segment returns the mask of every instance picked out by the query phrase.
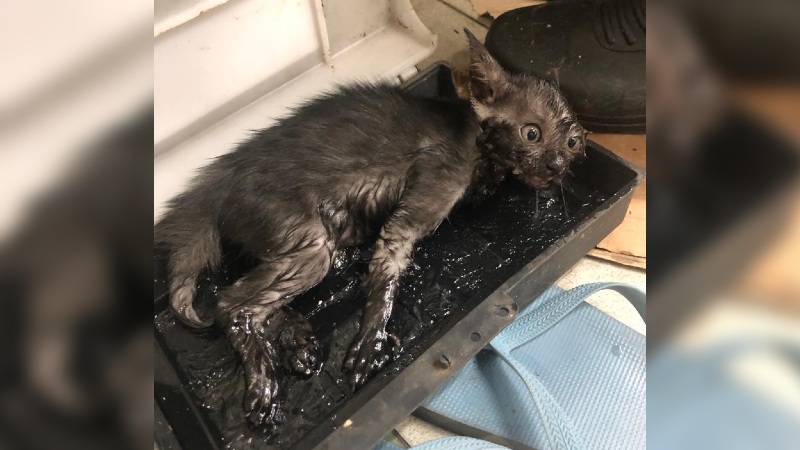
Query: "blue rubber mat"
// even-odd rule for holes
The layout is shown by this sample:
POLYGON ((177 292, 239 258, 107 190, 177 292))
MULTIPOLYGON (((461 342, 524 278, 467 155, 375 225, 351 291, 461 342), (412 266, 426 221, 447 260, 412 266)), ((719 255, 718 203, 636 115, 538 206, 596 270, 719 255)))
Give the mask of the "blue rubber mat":
MULTIPOLYGON (((509 450, 505 447, 502 447, 492 443, 471 438, 463 437, 450 437, 432 441, 413 447, 412 450, 509 450)), ((382 442, 373 450, 403 450, 395 444, 387 442, 382 442)))
POLYGON ((426 401, 418 413, 421 417, 454 432, 490 440, 515 448, 550 449, 646 449, 646 338, 642 335, 583 301, 590 293, 609 288, 623 292, 645 318, 644 294, 626 285, 595 283, 567 291, 551 287, 470 362, 426 401))

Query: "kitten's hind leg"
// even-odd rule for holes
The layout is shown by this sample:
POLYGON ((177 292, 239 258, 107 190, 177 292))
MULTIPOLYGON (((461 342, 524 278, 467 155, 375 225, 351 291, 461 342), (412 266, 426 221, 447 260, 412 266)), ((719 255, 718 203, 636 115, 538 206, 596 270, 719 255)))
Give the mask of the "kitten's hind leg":
POLYGON ((320 359, 316 342, 307 323, 297 318, 297 314, 283 306, 297 295, 314 286, 324 277, 330 267, 331 251, 327 241, 321 237, 317 239, 307 239, 292 247, 293 251, 282 253, 279 259, 264 261, 234 285, 221 292, 218 307, 220 318, 225 321, 225 331, 235 351, 239 354, 243 366, 247 389, 244 406, 248 419, 253 425, 271 427, 281 420, 279 400, 278 365, 282 360, 293 370, 305 376, 315 372, 320 359))
POLYGON ((282 361, 286 369, 304 376, 310 376, 318 370, 321 359, 317 342, 310 325, 303 316, 277 301, 269 304, 242 307, 231 318, 225 329, 231 344, 238 353, 243 366, 247 392, 244 401, 244 409, 250 423, 256 426, 273 427, 282 420, 280 405, 279 365, 282 361))
POLYGON ((265 317, 275 310, 275 306, 259 307, 253 308, 242 308, 232 315, 225 325, 225 332, 233 348, 237 353, 243 366, 245 378, 246 390, 244 401, 244 409, 249 421, 254 424, 271 426, 280 421, 277 400, 279 389, 277 374, 278 368, 276 363, 278 359, 277 352, 268 335, 264 331, 262 325, 265 321, 265 317))

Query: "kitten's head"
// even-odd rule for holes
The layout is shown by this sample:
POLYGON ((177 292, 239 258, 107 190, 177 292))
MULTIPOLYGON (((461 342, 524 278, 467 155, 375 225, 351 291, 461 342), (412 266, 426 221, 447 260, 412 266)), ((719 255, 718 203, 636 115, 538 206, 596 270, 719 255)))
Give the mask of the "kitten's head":
POLYGON ((586 131, 578 122, 574 113, 556 86, 551 82, 529 75, 517 75, 506 72, 469 30, 465 30, 470 42, 471 61, 469 85, 471 103, 482 125, 483 131, 482 139, 490 157, 530 185, 536 187, 545 187, 552 182, 560 183, 568 172, 570 163, 577 158, 585 155, 586 131))

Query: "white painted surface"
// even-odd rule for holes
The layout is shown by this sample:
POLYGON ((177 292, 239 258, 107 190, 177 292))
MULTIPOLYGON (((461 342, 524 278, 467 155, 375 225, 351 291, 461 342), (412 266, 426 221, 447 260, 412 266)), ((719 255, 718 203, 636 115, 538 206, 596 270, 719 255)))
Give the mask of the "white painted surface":
POLYGON ((216 7, 228 2, 229 0, 155 0, 153 8, 154 15, 153 20, 153 37, 157 36, 169 30, 177 27, 216 7))
POLYGON ((193 134, 218 121, 231 112, 294 78, 320 62, 322 58, 312 1, 236 0, 206 13, 187 23, 156 38, 154 45, 155 118, 154 127, 154 145, 158 151, 164 150, 165 143, 193 134))
POLYGON ((269 126, 276 118, 286 114, 288 108, 339 83, 355 79, 396 79, 433 52, 437 40, 416 16, 408 0, 355 0, 348 2, 315 2, 311 0, 234 0, 156 38, 154 54, 156 92, 154 146, 154 220, 158 219, 167 200, 183 190, 194 173, 212 158, 229 151, 252 130, 269 126), (320 18, 316 12, 321 7, 324 17, 320 18), (384 9, 376 12, 376 5, 384 9))

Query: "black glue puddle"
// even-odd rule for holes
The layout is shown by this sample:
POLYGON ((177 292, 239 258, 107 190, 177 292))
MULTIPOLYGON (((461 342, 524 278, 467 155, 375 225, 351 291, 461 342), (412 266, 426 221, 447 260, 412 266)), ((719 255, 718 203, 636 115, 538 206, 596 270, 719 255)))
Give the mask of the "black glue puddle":
MULTIPOLYGON (((507 181, 492 195, 477 205, 466 204, 457 208, 435 233, 416 245, 413 262, 402 279, 399 295, 388 327, 402 342, 393 352, 393 361, 377 377, 391 376, 403 370, 437 338, 437 334, 449 321, 462 319, 474 302, 487 296, 602 203, 606 199, 597 193, 583 191, 567 181, 563 192, 558 188, 538 192, 513 181, 507 181)), ((336 417, 336 412, 352 396, 342 364, 346 352, 358 329, 364 298, 360 285, 371 256, 370 245, 340 250, 328 276, 317 286, 292 302, 291 306, 304 314, 313 325, 323 353, 323 364, 319 374, 305 379, 284 373, 281 381, 284 421, 272 435, 248 427, 242 406, 245 389, 241 368, 222 331, 216 328, 194 330, 177 323, 165 307, 155 316, 156 335, 211 426, 229 449, 288 449, 316 425, 336 417)), ((219 272, 202 277, 195 302, 199 310, 212 308, 217 290, 232 283, 253 264, 249 258, 231 252, 219 272)))

